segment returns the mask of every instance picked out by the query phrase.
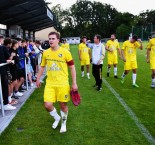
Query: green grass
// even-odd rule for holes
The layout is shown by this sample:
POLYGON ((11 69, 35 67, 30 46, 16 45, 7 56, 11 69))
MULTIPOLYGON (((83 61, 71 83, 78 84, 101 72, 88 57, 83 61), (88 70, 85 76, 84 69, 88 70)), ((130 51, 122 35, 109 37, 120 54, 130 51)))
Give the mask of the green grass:
MULTIPOLYGON (((94 85, 94 80, 91 75, 91 80, 87 80, 87 78, 81 78, 80 65, 78 58, 77 46, 72 44, 71 49, 75 62, 77 73, 77 80, 80 93, 82 97, 82 104, 78 107, 74 107, 70 101, 69 104, 69 114, 67 124, 67 133, 63 134, 59 133, 60 126, 55 130, 52 129, 52 124, 53 120, 50 116, 45 110, 43 106, 43 95, 44 85, 39 89, 34 92, 26 103, 18 113, 9 126, 2 134, 0 137, 0 145, 68 145, 149 145, 148 141, 144 137, 135 124, 133 120, 129 117, 127 113, 107 87, 103 83, 103 89, 101 92, 97 92, 92 86, 94 85), (18 131, 17 128, 22 128, 22 131, 18 131)), ((141 122, 147 127, 151 134, 155 137, 155 117, 154 113, 155 107, 154 103, 155 101, 155 97, 154 96, 155 90, 150 89, 150 76, 151 72, 148 65, 145 60, 145 54, 146 50, 138 51, 138 64, 139 66, 138 71, 137 82, 140 86, 140 88, 132 88, 131 83, 132 85, 131 73, 127 76, 125 82, 124 86, 121 85, 120 80, 113 79, 113 69, 111 69, 110 79, 106 77, 106 70, 107 66, 106 59, 103 67, 103 75, 110 84, 121 96, 132 109, 136 114, 141 122)), ((119 77, 121 76, 123 69, 123 62, 119 60, 118 71, 119 77)), ((56 108, 59 110, 58 104, 56 104, 56 108)))

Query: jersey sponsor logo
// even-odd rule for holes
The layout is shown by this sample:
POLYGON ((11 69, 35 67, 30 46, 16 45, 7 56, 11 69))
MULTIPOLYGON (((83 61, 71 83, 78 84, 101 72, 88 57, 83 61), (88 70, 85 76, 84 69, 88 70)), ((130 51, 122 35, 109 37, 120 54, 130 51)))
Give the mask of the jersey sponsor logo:
POLYGON ((62 54, 58 54, 59 57, 62 57, 62 54))
POLYGON ((62 69, 55 63, 54 62, 48 70, 51 71, 60 71, 62 69))
POLYGON ((65 95, 64 98, 67 99, 68 97, 68 95, 65 95))

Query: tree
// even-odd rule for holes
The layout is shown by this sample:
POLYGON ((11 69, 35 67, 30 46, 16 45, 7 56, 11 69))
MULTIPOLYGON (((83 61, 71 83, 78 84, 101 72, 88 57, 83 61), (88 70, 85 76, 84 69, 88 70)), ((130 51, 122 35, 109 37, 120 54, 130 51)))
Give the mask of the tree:
POLYGON ((121 25, 117 27, 116 34, 118 39, 123 39, 127 36, 125 35, 129 35, 131 32, 131 27, 124 25, 126 24, 121 24, 121 25))

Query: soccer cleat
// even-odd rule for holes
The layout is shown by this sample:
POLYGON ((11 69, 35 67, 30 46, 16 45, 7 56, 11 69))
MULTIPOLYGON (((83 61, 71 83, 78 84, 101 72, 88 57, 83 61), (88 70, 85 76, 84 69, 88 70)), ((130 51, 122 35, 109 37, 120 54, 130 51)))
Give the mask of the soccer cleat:
POLYGON ((155 88, 155 85, 153 84, 151 84, 151 88, 155 88))
POLYGON ((54 121, 53 125, 52 126, 53 129, 56 129, 58 125, 61 118, 60 116, 59 119, 54 121))
POLYGON ((136 84, 133 84, 133 87, 139 88, 140 87, 136 84))
POLYGON ((124 82, 124 78, 122 78, 121 81, 122 85, 124 82))
POLYGON ((109 77, 109 72, 107 72, 107 77, 109 77))
POLYGON ((118 79, 118 78, 117 74, 116 76, 113 77, 117 79, 118 79))

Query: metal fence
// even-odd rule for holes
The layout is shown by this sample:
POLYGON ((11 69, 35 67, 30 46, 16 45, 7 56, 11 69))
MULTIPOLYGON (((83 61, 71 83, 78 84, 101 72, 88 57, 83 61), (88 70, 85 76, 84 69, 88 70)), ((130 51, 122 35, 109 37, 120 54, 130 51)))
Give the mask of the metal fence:
POLYGON ((133 26, 132 29, 132 34, 136 34, 137 35, 143 40, 148 40, 149 37, 154 33, 155 33, 155 25, 151 24, 153 23, 148 23, 147 25, 143 26, 133 26))

